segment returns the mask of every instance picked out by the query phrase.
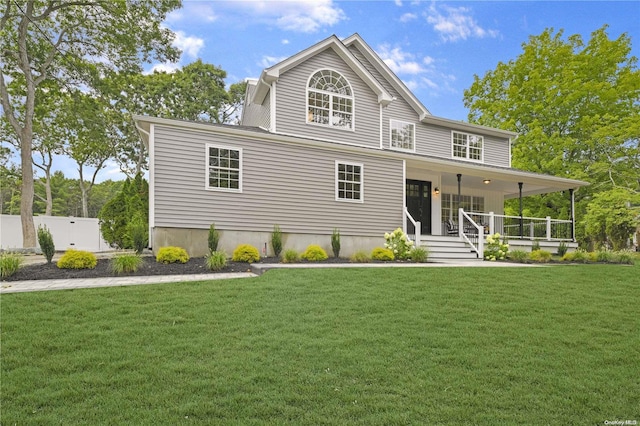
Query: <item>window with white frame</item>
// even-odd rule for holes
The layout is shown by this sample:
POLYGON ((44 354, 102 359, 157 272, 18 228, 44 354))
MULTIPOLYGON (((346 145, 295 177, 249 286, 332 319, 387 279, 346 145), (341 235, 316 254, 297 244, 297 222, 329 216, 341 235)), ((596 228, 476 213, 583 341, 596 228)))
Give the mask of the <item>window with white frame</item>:
POLYGON ((462 208, 467 212, 484 213, 484 197, 480 196, 461 195, 459 206, 458 203, 458 195, 456 194, 443 193, 441 196, 441 212, 443 221, 451 220, 452 222, 456 223, 458 219, 458 207, 462 208))
POLYGON ((324 69, 314 73, 309 80, 307 91, 307 123, 317 124, 330 127, 352 130, 353 126, 354 99, 351 87, 347 80, 339 73, 332 70, 324 69))
POLYGON ((403 150, 414 151, 415 149, 415 125, 411 123, 394 120, 390 120, 390 148, 403 150))
POLYGON ((241 191, 242 187, 241 175, 242 173, 242 151, 243 150, 207 144, 207 188, 212 189, 232 191, 241 191))
POLYGON ((476 135, 458 132, 452 132, 452 149, 453 157, 476 161, 483 161, 483 137, 476 135))
POLYGON ((336 161, 336 200, 363 202, 363 164, 349 163, 336 161))

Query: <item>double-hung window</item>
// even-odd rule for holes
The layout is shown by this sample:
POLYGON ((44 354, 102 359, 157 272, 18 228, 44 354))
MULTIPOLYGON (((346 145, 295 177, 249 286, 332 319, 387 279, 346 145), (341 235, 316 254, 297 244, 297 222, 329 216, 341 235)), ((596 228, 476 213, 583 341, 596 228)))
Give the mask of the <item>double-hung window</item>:
POLYGON ((307 91, 307 123, 317 124, 329 127, 353 130, 353 107, 354 101, 351 87, 347 80, 339 73, 335 71, 324 69, 314 73, 309 80, 307 91))
POLYGON ((483 137, 476 135, 458 132, 453 131, 452 134, 452 154, 454 158, 458 158, 475 161, 483 161, 483 137))
POLYGON ((415 151, 415 125, 411 123, 394 120, 390 120, 390 148, 394 149, 410 151, 415 151))
POLYGON ((351 163, 336 161, 336 200, 343 201, 363 202, 363 164, 351 163))
POLYGON ((236 149, 222 146, 207 144, 207 189, 211 189, 238 192, 242 191, 242 149, 236 149))

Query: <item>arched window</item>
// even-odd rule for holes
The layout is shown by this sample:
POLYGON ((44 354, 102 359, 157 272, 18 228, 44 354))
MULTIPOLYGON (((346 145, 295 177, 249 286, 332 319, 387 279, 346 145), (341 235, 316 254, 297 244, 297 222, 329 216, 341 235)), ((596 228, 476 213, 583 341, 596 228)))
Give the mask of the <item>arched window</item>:
POLYGON ((324 69, 314 73, 309 80, 307 91, 308 93, 308 109, 307 122, 332 127, 347 129, 353 129, 353 93, 350 85, 346 79, 339 73, 335 71, 324 69))

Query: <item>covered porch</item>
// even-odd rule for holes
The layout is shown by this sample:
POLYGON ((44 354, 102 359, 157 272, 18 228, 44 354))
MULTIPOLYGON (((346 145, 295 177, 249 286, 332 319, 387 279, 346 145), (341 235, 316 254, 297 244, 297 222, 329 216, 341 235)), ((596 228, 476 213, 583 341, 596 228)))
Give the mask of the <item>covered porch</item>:
POLYGON ((482 258, 486 236, 498 233, 505 238, 513 249, 530 250, 535 241, 542 248, 554 252, 562 242, 570 248, 576 248, 574 202, 575 190, 588 184, 582 181, 480 164, 447 161, 440 162, 432 161, 407 161, 405 171, 406 176, 405 193, 404 230, 420 244, 435 236, 456 238, 463 241, 482 258), (571 205, 568 217, 529 217, 523 215, 522 199, 527 196, 561 191, 571 205), (504 202, 509 199, 519 199, 519 215, 504 215, 504 202), (423 225, 428 220, 428 226, 423 225))

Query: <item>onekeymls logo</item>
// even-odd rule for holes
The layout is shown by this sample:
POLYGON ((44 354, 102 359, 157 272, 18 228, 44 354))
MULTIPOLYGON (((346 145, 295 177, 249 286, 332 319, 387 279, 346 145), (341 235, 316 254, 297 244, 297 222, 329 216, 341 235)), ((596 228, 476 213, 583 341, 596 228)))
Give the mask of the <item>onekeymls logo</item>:
POLYGON ((630 426, 636 425, 638 424, 636 420, 605 420, 604 423, 605 425, 626 426, 630 426))

